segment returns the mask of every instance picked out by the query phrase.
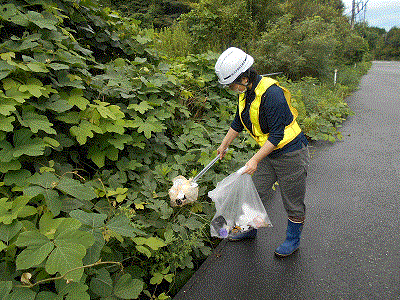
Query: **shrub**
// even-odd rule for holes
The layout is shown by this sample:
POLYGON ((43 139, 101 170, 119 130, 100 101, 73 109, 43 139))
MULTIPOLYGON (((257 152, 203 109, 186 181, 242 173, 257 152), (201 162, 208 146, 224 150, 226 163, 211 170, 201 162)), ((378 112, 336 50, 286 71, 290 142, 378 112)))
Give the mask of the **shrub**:
POLYGON ((307 76, 318 78, 324 77, 334 64, 333 55, 335 48, 338 43, 335 37, 335 29, 333 25, 327 23, 320 17, 311 17, 296 23, 292 21, 293 16, 289 15, 284 15, 267 31, 261 34, 261 38, 257 41, 253 47, 258 68, 262 73, 279 72, 283 72, 293 80, 297 80, 307 76))
POLYGON ((250 45, 257 32, 257 25, 253 20, 251 15, 247 7, 247 1, 237 1, 233 2, 225 0, 221 1, 217 1, 201 0, 198 4, 194 5, 193 9, 179 18, 179 22, 186 24, 192 39, 193 45, 193 53, 202 53, 208 50, 219 52, 224 50, 230 46, 234 46, 245 49, 250 45))
POLYGON ((180 270, 192 269, 208 255, 214 242, 209 238, 208 225, 214 208, 204 197, 205 191, 239 162, 227 159, 224 165, 214 167, 221 175, 211 172, 204 177, 199 201, 191 206, 175 209, 170 208, 167 192, 175 175, 192 176, 215 156, 215 142, 227 127, 226 120, 207 114, 205 110, 219 105, 208 103, 217 99, 213 87, 205 88, 214 79, 210 67, 215 59, 213 55, 194 56, 176 63, 159 59, 153 47, 153 32, 141 30, 134 20, 121 18, 116 12, 99 9, 95 2, 83 1, 78 4, 65 0, 50 2, 43 0, 31 5, 29 1, 13 1, 0 5, 1 14, 0 79, 0 169, 2 173, 0 185, 1 201, 0 219, 1 283, 3 294, 12 297, 75 297, 81 299, 113 297, 128 299, 147 297, 167 298, 168 291, 178 288, 187 273, 180 270))
POLYGON ((285 78, 280 78, 282 85, 288 88, 292 92, 294 105, 299 110, 299 124, 307 137, 313 140, 328 140, 333 142, 337 139, 342 139, 342 135, 338 129, 343 121, 352 113, 347 104, 343 100, 348 94, 348 89, 340 85, 331 90, 327 85, 321 83, 315 78, 306 77, 299 81, 294 82, 285 78))
POLYGON ((181 23, 175 22, 172 26, 161 29, 158 35, 159 40, 156 44, 157 49, 161 52, 165 53, 169 57, 185 57, 192 53, 192 39, 184 22, 179 22, 181 23))

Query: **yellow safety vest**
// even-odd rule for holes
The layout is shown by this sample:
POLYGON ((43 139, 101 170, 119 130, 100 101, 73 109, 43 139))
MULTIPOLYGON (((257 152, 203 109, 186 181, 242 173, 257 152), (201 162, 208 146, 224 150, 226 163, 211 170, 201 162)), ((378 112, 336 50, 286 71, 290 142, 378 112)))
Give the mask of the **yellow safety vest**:
POLYGON ((261 100, 262 96, 269 87, 275 84, 282 88, 285 97, 289 107, 293 115, 293 120, 290 124, 285 127, 283 139, 279 143, 276 147, 276 149, 282 148, 284 146, 294 140, 297 135, 301 133, 301 129, 296 121, 298 114, 297 110, 291 105, 291 94, 286 88, 279 86, 278 81, 268 77, 263 77, 255 89, 255 98, 251 104, 249 113, 252 126, 252 131, 248 130, 244 123, 242 119, 242 113, 245 107, 245 93, 239 95, 239 114, 241 121, 243 125, 260 146, 263 146, 268 139, 270 133, 264 133, 262 132, 259 120, 259 115, 261 100))

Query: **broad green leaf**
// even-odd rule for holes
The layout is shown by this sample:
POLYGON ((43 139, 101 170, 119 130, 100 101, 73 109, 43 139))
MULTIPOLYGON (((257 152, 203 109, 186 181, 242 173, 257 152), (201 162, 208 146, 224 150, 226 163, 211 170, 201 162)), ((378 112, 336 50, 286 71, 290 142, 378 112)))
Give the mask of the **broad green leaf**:
POLYGON ((5 21, 9 21, 22 26, 26 26, 28 24, 26 23, 18 23, 16 20, 20 19, 17 17, 22 17, 23 15, 17 8, 14 4, 8 3, 10 4, 5 4, 1 6, 0 7, 1 10, 0 19, 2 19, 5 21))
POLYGON ((164 275, 164 278, 167 282, 171 283, 172 282, 174 277, 175 277, 175 275, 171 273, 172 274, 168 274, 164 275))
POLYGON ((106 153, 105 151, 97 151, 95 152, 89 153, 88 158, 89 158, 100 168, 104 167, 105 163, 106 153))
POLYGON ((125 130, 125 120, 120 119, 113 121, 115 120, 107 119, 101 119, 100 122, 100 127, 103 131, 104 132, 113 132, 121 135, 124 134, 125 130))
MULTIPOLYGON (((58 272, 62 275, 66 274, 69 271, 78 267, 82 267, 82 259, 85 255, 86 251, 84 246, 80 244, 67 243, 63 242, 59 243, 55 240, 56 247, 51 253, 47 260, 45 268, 48 273, 52 275, 58 272)), ((82 276, 83 272, 83 268, 81 268, 67 274, 65 278, 78 282, 82 276)))
POLYGON ((35 62, 29 62, 27 65, 28 68, 33 72, 40 72, 45 73, 49 72, 45 65, 43 63, 35 62))
MULTIPOLYGON (((62 134, 57 134, 55 137, 55 139, 59 142, 60 146, 64 148, 68 148, 74 145, 76 143, 73 140, 66 135, 62 134)), ((43 140, 47 142, 45 139, 43 140)))
POLYGON ((118 58, 114 60, 115 66, 120 67, 122 67, 126 65, 126 64, 125 60, 121 58, 118 58))
POLYGON ((11 292, 12 288, 12 281, 0 281, 0 299, 4 300, 7 295, 11 292))
MULTIPOLYGON (((15 103, 14 105, 10 103, 4 103, 0 104, 0 114, 4 116, 8 116, 9 115, 16 110, 15 103)), ((4 99, 0 101, 6 101, 4 99)), ((14 119, 15 121, 15 118, 14 119)))
POLYGON ((57 191, 52 189, 43 189, 43 195, 45 199, 46 204, 51 212, 52 212, 54 216, 58 216, 62 207, 62 203, 59 195, 57 191))
POLYGON ((59 181, 56 186, 57 189, 80 200, 85 200, 89 201, 97 197, 97 196, 94 191, 93 187, 92 187, 88 184, 83 184, 77 180, 75 180, 71 178, 66 177, 62 177, 59 181))
POLYGON ((29 186, 24 188, 23 190, 23 194, 24 196, 28 196, 32 198, 37 197, 35 196, 41 195, 43 194, 44 188, 43 188, 39 186, 35 186, 31 185, 29 186))
POLYGON ((166 246, 165 242, 158 238, 154 237, 149 237, 145 243, 145 244, 154 250, 158 250, 158 249, 163 247, 166 246))
POLYGON ((54 220, 52 213, 48 212, 45 212, 40 219, 39 224, 40 233, 44 235, 50 239, 53 239, 57 230, 59 225, 61 224, 64 219, 65 218, 55 218, 54 220))
POLYGON ((108 142, 116 148, 120 150, 123 150, 125 146, 125 144, 131 144, 129 143, 133 141, 133 139, 131 135, 123 134, 125 135, 117 135, 113 136, 116 138, 112 139, 109 139, 108 142))
POLYGON ((10 201, 9 202, 7 198, 4 198, 0 199, 0 222, 4 223, 5 224, 11 224, 14 220, 18 218, 20 213, 31 198, 26 196, 19 196, 17 197, 10 201))
POLYGON ((115 115, 107 106, 99 105, 93 105, 97 110, 103 118, 109 118, 113 120, 115 120, 117 119, 115 115))
POLYGON ((90 300, 90 296, 87 292, 88 286, 79 282, 71 282, 67 284, 66 285, 65 283, 63 288, 59 290, 59 298, 55 299, 57 300, 64 300, 62 299, 69 300, 90 300))
POLYGON ((162 131, 167 128, 160 122, 153 117, 151 117, 145 120, 140 119, 142 118, 137 117, 135 120, 135 124, 139 133, 143 132, 146 138, 150 140, 152 132, 162 132, 162 131))
POLYGON ((137 35, 135 39, 141 44, 145 44, 151 41, 150 37, 137 35))
POLYGON ((22 300, 20 299, 27 300, 34 300, 36 295, 36 293, 30 289, 29 288, 25 288, 19 287, 20 288, 14 287, 12 293, 5 298, 5 300, 22 300))
POLYGON ((117 121, 125 121, 122 119, 126 117, 125 116, 124 112, 122 112, 120 107, 117 105, 108 105, 107 107, 110 111, 115 117, 117 121))
POLYGON ((134 242, 139 245, 146 245, 150 247, 151 249, 156 250, 157 250, 162 247, 166 246, 165 242, 158 238, 154 237, 146 238, 142 237, 138 237, 133 239, 134 242))
POLYGON ((32 95, 38 98, 44 94, 41 92, 47 89, 43 87, 43 83, 39 80, 35 78, 29 78, 25 84, 20 85, 18 90, 23 93, 25 92, 29 92, 32 95))
POLYGON ((130 224, 130 220, 124 214, 120 214, 111 219, 106 225, 107 228, 123 236, 132 238, 136 236, 136 231, 134 227, 130 224))
POLYGON ((79 124, 81 117, 80 118, 80 113, 75 111, 71 111, 71 112, 66 113, 56 117, 57 120, 64 122, 68 124, 79 124))
POLYGON ((59 234, 63 232, 63 231, 75 229, 75 230, 79 229, 82 225, 83 224, 79 221, 73 218, 62 218, 62 222, 60 224, 57 229, 57 234, 59 234))
POLYGON ((117 165, 118 169, 123 170, 134 170, 138 168, 144 166, 140 163, 139 163, 135 160, 129 160, 125 158, 121 158, 123 159, 118 160, 117 165))
MULTIPOLYGON (((72 75, 68 73, 67 70, 60 70, 57 72, 58 84, 58 85, 64 87, 69 86, 67 87, 72 87, 80 89, 84 89, 86 87, 83 85, 83 81, 78 77, 70 76, 72 75)), ((71 55, 69 58, 72 56, 71 60, 72 59, 77 61, 79 60, 79 62, 83 63, 83 62, 78 59, 74 59, 74 56, 71 55)))
POLYGON ((159 201, 158 206, 158 208, 161 214, 160 217, 165 220, 171 218, 169 217, 173 214, 173 210, 172 208, 167 202, 163 201, 159 201))
POLYGON ((174 233, 172 229, 168 229, 164 234, 164 237, 167 244, 171 243, 175 240, 174 233))
POLYGON ((95 228, 104 226, 104 222, 107 218, 107 214, 92 213, 88 213, 81 210, 75 210, 70 212, 70 216, 80 221, 80 222, 93 228, 95 228))
POLYGON ((29 205, 22 207, 22 208, 18 213, 18 218, 25 218, 29 216, 31 216, 37 214, 38 210, 36 209, 38 208, 29 205))
POLYGON ((99 133, 103 133, 100 127, 97 126, 87 121, 82 121, 79 126, 75 126, 71 127, 70 131, 72 135, 76 137, 77 141, 82 145, 86 143, 88 137, 92 139, 94 135, 93 132, 99 133))
POLYGON ((0 61, 0 80, 7 77, 15 68, 14 66, 10 66, 7 62, 3 61, 0 61))
POLYGON ((71 230, 66 230, 62 232, 56 237, 55 242, 58 245, 65 245, 71 243, 76 244, 83 245, 86 249, 93 245, 95 241, 93 236, 88 232, 85 232, 80 230, 70 229, 71 230))
POLYGON ((45 149, 46 145, 40 138, 31 138, 33 134, 30 130, 26 129, 20 129, 14 133, 14 143, 15 147, 13 155, 15 157, 19 157, 24 154, 30 156, 39 156, 43 154, 45 149))
POLYGON ((113 282, 111 278, 110 273, 104 268, 97 270, 97 274, 95 278, 94 276, 90 282, 90 289, 96 294, 101 297, 108 297, 112 294, 113 282))
MULTIPOLYGON (((0 216, 2 216, 6 215, 8 211, 12 208, 12 201, 9 201, 9 199, 5 197, 1 198, 0 199, 0 216)), ((11 223, 10 221, 9 225, 11 223)))
POLYGON ((3 173, 7 173, 8 171, 15 170, 19 170, 21 167, 21 163, 19 161, 15 160, 8 162, 1 162, 0 160, 0 172, 3 173))
POLYGON ((27 183, 27 179, 32 176, 31 175, 30 171, 29 171, 25 169, 19 169, 21 170, 10 171, 5 174, 4 179, 4 183, 9 186, 15 185, 18 186, 22 187, 26 185, 27 183))
POLYGON ((0 242, 0 252, 7 248, 7 244, 6 246, 1 240, 0 242))
POLYGON ((55 30, 56 32, 57 28, 54 25, 58 24, 56 23, 58 22, 47 17, 46 19, 42 14, 34 11, 29 10, 31 11, 28 11, 27 16, 28 20, 35 24, 36 25, 41 28, 45 28, 51 30, 55 30))
POLYGON ((17 256, 16 263, 17 269, 21 270, 23 269, 27 269, 40 265, 48 256, 54 248, 54 245, 49 239, 47 243, 42 245, 30 246, 24 250, 17 256))
POLYGON ((14 127, 12 123, 15 121, 15 117, 11 116, 12 117, 0 117, 0 127, 2 131, 8 132, 12 132, 14 129, 14 127))
POLYGON ((118 160, 118 156, 119 152, 117 148, 109 146, 111 147, 107 147, 104 151, 106 155, 106 157, 113 161, 117 161, 118 160))
POLYGON ((149 259, 152 255, 151 252, 148 248, 144 246, 139 245, 137 246, 136 247, 137 251, 140 251, 138 252, 145 254, 149 259))
POLYGON ((13 156, 17 158, 23 155, 34 156, 39 156, 43 155, 46 147, 46 143, 45 143, 39 138, 33 138, 35 139, 30 139, 25 141, 25 144, 18 144, 18 145, 15 149, 13 156))
POLYGON ((69 66, 65 64, 55 63, 50 63, 49 66, 51 68, 54 70, 61 70, 65 69, 65 70, 69 69, 69 66))
POLYGON ((22 224, 19 222, 15 220, 10 224, 0 224, 0 240, 1 240, 8 243, 9 241, 17 235, 22 228, 22 224))
POLYGON ((160 283, 162 282, 164 278, 163 274, 159 273, 155 273, 151 279, 150 278, 150 283, 154 285, 158 284, 162 284, 160 283))
POLYGON ((10 90, 16 90, 21 84, 18 82, 10 78, 5 78, 7 79, 2 80, 3 87, 6 92, 10 90))
POLYGON ((196 230, 202 227, 204 225, 201 222, 197 221, 195 217, 190 217, 192 218, 188 218, 182 225, 190 229, 191 230, 196 230))
MULTIPOLYGON (((0 54, 0 58, 3 60, 10 61, 14 58, 15 58, 15 52, 5 52, 0 54)), ((2 11, 3 14, 6 15, 7 15, 7 9, 6 11, 2 11)), ((6 6, 3 6, 3 10, 5 7, 6 6)))
POLYGON ((35 299, 36 300, 57 300, 55 299, 59 300, 57 298, 57 294, 52 293, 52 292, 47 291, 43 291, 38 293, 35 299))
POLYGON ((27 231, 20 233, 16 242, 17 247, 33 247, 42 246, 46 244, 50 241, 46 236, 37 231, 27 231))
POLYGON ((123 274, 118 280, 115 284, 113 293, 118 297, 122 298, 123 299, 137 299, 142 291, 143 291, 144 284, 142 280, 137 279, 133 279, 130 274, 123 274))
POLYGON ((83 258, 83 262, 85 265, 90 264, 97 262, 100 258, 101 252, 105 244, 105 241, 102 233, 99 229, 95 228, 95 229, 88 227, 84 227, 87 225, 81 226, 81 230, 87 230, 94 237, 95 241, 95 242, 92 246, 87 249, 85 257, 83 258))
POLYGON ((126 108, 130 109, 134 109, 134 110, 139 112, 139 113, 143 114, 147 111, 151 109, 155 109, 150 105, 149 105, 147 101, 143 101, 139 103, 141 104, 131 104, 126 108))
POLYGON ((49 134, 57 134, 56 129, 52 128, 53 124, 49 122, 48 118, 46 116, 36 113, 33 107, 28 107, 23 110, 22 117, 24 124, 24 125, 29 127, 33 133, 37 133, 40 130, 44 131, 49 134))
POLYGON ((61 211, 68 212, 69 212, 75 209, 78 209, 84 206, 88 207, 92 207, 92 204, 85 201, 82 201, 64 194, 63 193, 60 197, 62 204, 61 211))
POLYGON ((46 136, 44 137, 43 138, 43 142, 44 142, 48 145, 52 147, 56 148, 60 146, 60 143, 56 140, 46 136))
POLYGON ((34 185, 37 185, 47 189, 54 188, 57 184, 59 180, 59 178, 55 175, 54 174, 49 172, 46 172, 42 174, 38 173, 36 173, 27 180, 30 183, 34 185))
POLYGON ((64 99, 57 99, 47 103, 49 104, 45 105, 48 109, 56 111, 58 113, 62 113, 69 110, 74 106, 70 104, 64 99))
POLYGON ((68 102, 70 105, 74 105, 76 106, 81 110, 85 110, 90 101, 83 97, 83 91, 80 89, 73 89, 70 93, 69 97, 68 98, 68 102))
POLYGON ((11 98, 17 102, 21 104, 23 104, 26 100, 27 99, 31 98, 32 95, 28 92, 22 92, 17 89, 18 88, 12 88, 14 89, 6 90, 6 95, 11 98))

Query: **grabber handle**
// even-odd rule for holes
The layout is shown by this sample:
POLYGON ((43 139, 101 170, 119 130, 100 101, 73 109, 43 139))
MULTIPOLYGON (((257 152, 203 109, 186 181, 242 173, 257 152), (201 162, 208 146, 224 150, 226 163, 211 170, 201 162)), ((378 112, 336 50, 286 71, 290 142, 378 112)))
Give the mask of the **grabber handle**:
POLYGON ((194 183, 203 175, 204 175, 205 172, 213 166, 218 159, 219 159, 220 155, 218 154, 209 164, 194 177, 191 182, 194 183))

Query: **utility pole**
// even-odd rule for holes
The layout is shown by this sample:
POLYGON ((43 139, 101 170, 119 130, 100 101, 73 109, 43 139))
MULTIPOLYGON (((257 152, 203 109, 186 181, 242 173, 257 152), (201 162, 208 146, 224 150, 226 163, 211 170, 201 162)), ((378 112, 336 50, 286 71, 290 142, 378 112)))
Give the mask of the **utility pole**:
POLYGON ((352 3, 352 7, 351 22, 351 29, 355 28, 354 27, 355 19, 355 0, 353 0, 352 3))
POLYGON ((363 1, 359 1, 353 0, 352 3, 351 25, 351 29, 353 29, 355 25, 356 21, 356 16, 360 14, 361 12, 361 19, 359 16, 359 20, 362 20, 365 26, 366 18, 366 14, 367 4, 369 1, 370 0, 363 1), (361 10, 360 8, 361 5, 361 10))

